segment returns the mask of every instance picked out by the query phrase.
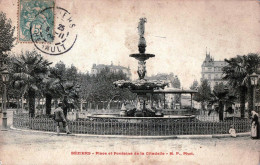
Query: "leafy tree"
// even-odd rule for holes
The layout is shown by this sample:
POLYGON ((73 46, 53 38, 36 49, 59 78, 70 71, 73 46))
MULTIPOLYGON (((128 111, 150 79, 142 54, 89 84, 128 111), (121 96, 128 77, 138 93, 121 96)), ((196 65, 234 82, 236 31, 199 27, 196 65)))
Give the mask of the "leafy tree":
POLYGON ((164 73, 162 73, 148 77, 145 77, 149 80, 162 80, 169 81, 171 83, 172 87, 176 88, 180 88, 181 86, 180 80, 179 80, 178 76, 173 74, 173 73, 168 74, 164 73))
POLYGON ((124 89, 118 88, 113 85, 113 82, 124 79, 124 81, 128 79, 126 75, 122 72, 112 72, 108 69, 110 68, 106 68, 96 75, 81 74, 79 79, 80 85, 80 94, 81 98, 94 102, 103 101, 108 101, 109 103, 113 100, 117 99, 118 100, 131 100, 135 98, 135 95, 128 90, 129 89, 124 89))
MULTIPOLYGON (((15 27, 12 26, 12 24, 11 20, 6 18, 6 14, 0 11, 0 57, 4 58, 3 59, 3 62, 0 62, 0 74, 1 76, 1 72, 5 70, 6 69, 5 65, 7 65, 7 56, 6 52, 10 51, 11 49, 14 45, 13 43, 16 38, 15 38, 13 34, 14 34, 15 27)), ((3 87, 2 82, 0 88, 1 90, 3 87)), ((9 89, 7 84, 7 90, 9 89)), ((0 92, 3 93, 3 91, 0 92)), ((8 94, 10 92, 9 90, 8 94)))
POLYGON ((179 79, 176 75, 173 80, 171 82, 173 87, 176 88, 180 88, 181 86, 181 84, 179 79))
POLYGON ((250 81, 250 77, 249 77, 252 73, 257 71, 257 67, 259 66, 260 62, 260 58, 258 54, 252 53, 247 54, 249 55, 242 55, 244 56, 237 55, 236 57, 229 59, 230 60, 226 59, 224 60, 229 64, 223 68, 223 73, 225 74, 224 79, 228 80, 229 84, 235 89, 239 91, 240 107, 241 115, 242 119, 245 115, 245 105, 247 91, 248 93, 249 106, 249 110, 253 110, 253 104, 252 100, 253 94, 252 86, 250 81))
POLYGON ((90 92, 92 88, 93 85, 91 76, 87 73, 88 74, 81 73, 79 74, 78 75, 78 81, 80 85, 80 90, 81 88, 79 95, 80 93, 80 98, 84 100, 87 100, 90 96, 90 92))
POLYGON ((15 38, 13 34, 14 34, 15 27, 12 27, 12 23, 11 20, 6 18, 6 14, 2 12, 0 12, 0 43, 0 53, 2 56, 4 52, 9 51, 10 51, 13 46, 14 46, 13 43, 16 38, 15 38))
POLYGON ((194 80, 192 85, 190 87, 191 90, 197 90, 199 86, 198 81, 196 80, 194 80))
MULTIPOLYGON (((9 107, 10 103, 9 104, 9 99, 17 99, 17 98, 19 95, 19 90, 17 89, 12 88, 8 82, 6 85, 7 101, 7 105, 5 106, 9 107)), ((4 57, 4 63, 6 64, 3 64, 3 72, 6 68, 7 69, 10 74, 11 65, 12 64, 11 62, 14 57, 12 54, 7 54, 9 55, 4 57)), ((4 93, 4 83, 2 82, 1 73, 0 76, 0 92, 1 94, 4 93)), ((11 82, 13 78, 11 73, 10 75, 9 73, 9 82, 11 82)), ((1 65, 0 67, 0 71, 2 69, 1 65)))
POLYGON ((205 109, 205 103, 209 101, 210 101, 211 97, 210 98, 211 94, 211 90, 210 86, 208 82, 209 81, 205 79, 205 80, 202 81, 200 86, 198 88, 198 94, 197 92, 194 96, 194 100, 200 102, 201 102, 202 108, 203 109, 205 109))
POLYGON ((78 72, 77 74, 77 68, 73 65, 72 64, 70 68, 66 68, 66 73, 65 71, 66 75, 66 80, 72 82, 74 82, 74 84, 77 80, 78 75, 77 77, 78 72))
POLYGON ((29 105, 29 115, 34 118, 35 110, 35 100, 36 92, 39 92, 41 88, 41 83, 47 78, 49 66, 51 63, 46 60, 39 54, 34 50, 30 51, 22 52, 21 55, 13 60, 13 66, 12 70, 13 76, 13 81, 12 83, 14 87, 23 89, 22 90, 22 91, 26 91, 28 95, 29 105))

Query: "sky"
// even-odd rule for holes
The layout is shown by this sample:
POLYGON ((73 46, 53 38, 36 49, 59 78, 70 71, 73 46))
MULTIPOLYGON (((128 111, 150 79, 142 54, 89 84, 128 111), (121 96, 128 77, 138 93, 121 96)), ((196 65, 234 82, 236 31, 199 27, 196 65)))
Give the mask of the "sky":
MULTIPOLYGON (((74 30, 78 37, 76 42, 72 49, 66 53, 58 56, 47 55, 42 53, 43 56, 55 64, 61 60, 68 66, 72 64, 82 72, 90 71, 93 63, 100 64, 111 64, 112 60, 114 65, 130 66, 134 79, 138 78, 136 72, 138 64, 136 60, 129 57, 129 54, 138 53, 138 32, 137 28, 140 17, 147 17, 147 22, 145 25, 145 36, 147 44, 146 53, 156 54, 154 58, 148 60, 146 64, 148 76, 153 74, 162 73, 168 73, 172 72, 179 77, 182 87, 187 88, 192 84, 193 80, 200 80, 201 76, 201 65, 205 57, 206 51, 206 47, 215 60, 223 60, 239 55, 247 54, 251 52, 256 53, 260 53, 260 1, 255 0, 249 1, 235 0, 221 1, 223 0, 209 1, 179 1, 162 0, 158 1, 150 0, 141 0, 125 1, 117 0, 113 1, 67 0, 56 0, 56 6, 62 7, 71 13, 73 21, 76 25, 74 30)), ((17 27, 18 9, 18 0, 0 0, 0 10, 6 13, 8 18, 12 19, 12 24, 17 27)), ((32 43, 16 43, 15 47, 11 51, 18 55, 22 51, 31 50, 35 48, 32 43)))

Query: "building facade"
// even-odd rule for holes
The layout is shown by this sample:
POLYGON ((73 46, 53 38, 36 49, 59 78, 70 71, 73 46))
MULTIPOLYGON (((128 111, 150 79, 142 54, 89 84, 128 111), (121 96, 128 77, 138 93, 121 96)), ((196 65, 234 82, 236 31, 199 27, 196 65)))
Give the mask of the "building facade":
POLYGON ((203 80, 207 79, 209 83, 212 90, 216 84, 222 83, 226 84, 227 81, 222 79, 224 77, 223 70, 222 72, 223 67, 227 65, 228 64, 224 61, 215 61, 213 57, 208 53, 206 51, 206 57, 201 66, 202 68, 202 73, 201 71, 202 76, 202 80, 203 80))
POLYGON ((130 80, 131 78, 131 71, 129 67, 130 66, 126 67, 118 65, 113 65, 113 63, 111 63, 111 65, 100 64, 96 65, 98 64, 93 64, 91 71, 91 75, 95 75, 99 73, 104 69, 107 68, 112 72, 118 72, 122 71, 130 80))

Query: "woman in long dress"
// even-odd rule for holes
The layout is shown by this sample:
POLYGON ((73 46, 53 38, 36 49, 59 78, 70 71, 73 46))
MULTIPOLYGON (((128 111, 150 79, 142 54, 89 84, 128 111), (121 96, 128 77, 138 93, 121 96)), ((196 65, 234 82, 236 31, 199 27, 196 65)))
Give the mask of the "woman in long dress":
POLYGON ((251 131, 251 138, 255 139, 259 139, 260 137, 260 132, 259 121, 259 117, 258 113, 257 113, 254 111, 251 112, 252 116, 251 131))

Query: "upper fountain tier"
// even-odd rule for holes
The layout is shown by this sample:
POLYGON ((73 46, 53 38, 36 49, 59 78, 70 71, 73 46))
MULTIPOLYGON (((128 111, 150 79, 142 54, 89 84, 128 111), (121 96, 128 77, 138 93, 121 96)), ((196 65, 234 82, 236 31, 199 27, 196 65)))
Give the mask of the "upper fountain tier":
POLYGON ((155 55, 153 54, 139 53, 135 53, 137 54, 130 54, 129 56, 134 58, 138 60, 139 61, 144 61, 150 58, 155 57, 155 55))
POLYGON ((146 60, 156 56, 153 54, 149 54, 145 53, 146 43, 144 36, 145 26, 144 26, 147 21, 146 18, 140 18, 140 21, 138 25, 139 41, 138 45, 139 51, 139 53, 129 55, 132 57, 138 60, 138 68, 137 72, 139 77, 139 79, 135 81, 121 80, 114 82, 114 85, 117 87, 124 88, 128 88, 133 92, 137 93, 141 91, 141 93, 145 93, 147 91, 152 91, 155 89, 162 89, 169 83, 162 80, 148 80, 144 79, 145 76, 147 71, 146 70, 146 60))
POLYGON ((145 76, 146 72, 146 63, 145 61, 150 58, 156 56, 153 54, 149 54, 145 53, 146 47, 146 41, 144 36, 145 28, 145 24, 147 21, 147 19, 145 18, 140 18, 140 20, 137 29, 138 27, 139 39, 138 47, 139 49, 139 53, 129 55, 132 57, 138 60, 138 71, 137 71, 139 78, 139 80, 143 80, 145 76))

